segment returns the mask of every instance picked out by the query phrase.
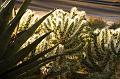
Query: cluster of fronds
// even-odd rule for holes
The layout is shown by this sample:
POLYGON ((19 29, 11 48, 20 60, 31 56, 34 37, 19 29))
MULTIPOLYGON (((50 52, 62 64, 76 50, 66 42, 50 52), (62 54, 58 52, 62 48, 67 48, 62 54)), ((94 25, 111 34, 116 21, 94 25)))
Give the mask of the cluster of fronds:
MULTIPOLYGON (((72 49, 84 43, 84 46, 73 52, 71 53, 75 53, 76 51, 76 55, 68 56, 66 56, 57 60, 59 66, 62 67, 64 67, 60 70, 64 69, 69 70, 68 72, 72 70, 73 71, 77 69, 74 69, 75 65, 74 66, 70 66, 73 65, 70 63, 75 63, 74 59, 79 62, 76 63, 80 66, 75 67, 78 68, 82 66, 82 64, 85 66, 87 67, 89 73, 92 72, 97 72, 95 73, 101 72, 105 72, 107 73, 107 77, 104 74, 103 78, 106 77, 104 78, 110 77, 110 75, 108 77, 108 73, 109 74, 113 74, 111 69, 115 67, 115 63, 114 62, 119 55, 120 48, 119 41, 120 35, 119 28, 113 29, 112 28, 107 26, 107 22, 106 24, 104 21, 97 19, 96 20, 91 22, 92 21, 87 22, 85 14, 86 15, 84 11, 79 11, 75 8, 73 8, 70 13, 64 11, 59 9, 57 10, 43 22, 42 26, 46 26, 44 28, 45 30, 43 31, 53 30, 53 32, 49 38, 51 38, 50 42, 47 44, 53 44, 57 42, 61 42, 57 51, 61 51, 56 53, 63 53, 62 51, 66 49, 72 49), (68 63, 70 62, 68 61, 74 61, 72 62, 68 63), (82 63, 80 64, 78 64, 80 62, 82 63), (99 22, 99 24, 96 23, 99 22), (79 51, 79 55, 78 53, 79 51), (75 58, 79 58, 77 59, 75 58), (111 67, 110 65, 111 63, 111 67), (109 64, 109 68, 108 66, 109 64), (96 26, 97 25, 99 26, 96 26), (84 57, 81 57, 82 56, 84 57), (59 61, 60 60, 62 61, 59 61)), ((118 25, 117 27, 119 27, 118 25)), ((81 72, 80 70, 79 72, 81 72)))
POLYGON ((80 43, 81 41, 82 43, 81 33, 79 32, 84 31, 85 33, 85 29, 90 28, 85 24, 87 24, 85 18, 86 13, 83 11, 78 11, 77 8, 73 8, 70 13, 64 11, 60 9, 58 9, 54 12, 43 22, 41 26, 44 26, 42 27, 46 30, 43 31, 48 31, 53 30, 53 32, 49 37, 51 38, 50 43, 53 44, 57 42, 57 43, 60 42, 60 44, 64 46, 64 49, 66 49, 74 47, 79 45, 80 43))
MULTIPOLYGON (((52 32, 51 35, 46 39, 47 45, 47 46, 51 46, 57 43, 60 43, 57 48, 57 49, 50 53, 53 54, 65 53, 63 52, 66 50, 67 50, 71 52, 70 54, 75 54, 73 55, 68 55, 64 57, 60 58, 59 58, 55 61, 59 63, 53 63, 54 66, 51 68, 50 73, 58 73, 60 75, 61 70, 63 73, 66 72, 71 72, 71 70, 78 70, 76 69, 80 66, 79 61, 81 58, 83 51, 81 51, 83 46, 88 39, 90 39, 88 29, 90 32, 90 29, 87 23, 86 16, 86 15, 85 11, 78 11, 75 7, 71 9, 70 13, 68 12, 66 12, 60 9, 58 9, 51 14, 53 15, 51 15, 47 18, 46 19, 42 24, 41 26, 43 27, 45 33, 46 32, 52 30, 53 30, 53 34, 52 32), (75 60, 79 59, 78 60, 78 61, 75 60), (59 72, 59 73, 57 72, 58 70, 59 72), (74 65, 75 64, 77 65, 74 65)), ((50 55, 50 54, 48 55, 49 57, 50 55)))
MULTIPOLYGON (((101 28, 95 28, 97 29, 92 28, 90 28, 95 30, 91 31, 90 35, 91 39, 88 41, 86 41, 87 45, 86 45, 84 50, 86 55, 86 56, 82 61, 82 63, 90 70, 88 71, 93 73, 90 73, 90 75, 94 73, 94 75, 95 79, 111 79, 111 76, 112 78, 114 74, 115 76, 115 71, 116 63, 119 58, 120 50, 120 31, 119 24, 115 24, 118 26, 114 27, 114 25, 109 26, 105 26, 101 28), (105 74, 101 74, 101 72, 103 73, 105 74)), ((93 79, 93 76, 92 77, 93 79)))

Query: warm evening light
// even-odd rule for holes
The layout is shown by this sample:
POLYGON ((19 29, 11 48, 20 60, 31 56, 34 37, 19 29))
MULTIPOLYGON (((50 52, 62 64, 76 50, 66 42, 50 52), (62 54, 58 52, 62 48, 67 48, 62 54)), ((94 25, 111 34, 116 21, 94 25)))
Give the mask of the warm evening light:
POLYGON ((0 0, 0 58, 0 79, 120 79, 120 21, 120 0, 0 0))

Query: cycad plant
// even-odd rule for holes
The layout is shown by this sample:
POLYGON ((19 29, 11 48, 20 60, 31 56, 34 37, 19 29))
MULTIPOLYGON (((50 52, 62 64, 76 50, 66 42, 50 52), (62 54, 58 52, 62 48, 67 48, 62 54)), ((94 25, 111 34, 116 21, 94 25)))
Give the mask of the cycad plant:
POLYGON ((85 48, 86 54, 85 60, 82 61, 83 64, 88 68, 90 73, 90 77, 88 78, 93 79, 93 78, 96 79, 116 79, 115 76, 115 70, 117 65, 116 63, 119 59, 120 43, 120 34, 119 30, 120 30, 119 26, 116 27, 116 29, 114 29, 115 27, 114 26, 113 28, 105 26, 107 27, 105 27, 101 29, 102 28, 98 29, 100 28, 95 29, 90 33, 91 37, 91 40, 85 42, 88 43, 85 48))
MULTIPOLYGON (((81 70, 76 72, 74 68, 76 67, 78 69, 73 63, 77 62, 78 67, 81 67, 83 64, 87 69, 87 70, 90 75, 86 76, 86 78, 90 77, 98 79, 101 78, 106 79, 111 77, 111 73, 113 76, 113 70, 115 69, 112 69, 115 64, 113 61, 116 61, 116 55, 118 59, 119 55, 119 48, 120 50, 119 43, 119 28, 113 29, 111 27, 107 27, 106 23, 103 21, 98 19, 96 22, 96 19, 91 22, 85 23, 87 22, 86 18, 85 13, 84 11, 79 11, 75 8, 73 8, 70 13, 64 11, 60 9, 59 9, 52 13, 52 15, 47 18, 41 25, 44 30, 43 31, 45 32, 53 30, 53 33, 46 39, 46 41, 49 48, 49 45, 54 45, 54 43, 58 42, 60 43, 57 49, 55 50, 58 52, 53 52, 50 54, 49 52, 49 55, 53 54, 64 53, 63 51, 69 49, 71 49, 68 51, 72 51, 73 54, 74 52, 74 56, 67 55, 67 56, 60 58, 57 59, 57 62, 53 63, 54 64, 48 73, 50 74, 54 74, 54 76, 59 74, 60 76, 61 72, 65 72, 67 71, 70 77, 71 71, 77 74, 81 73, 81 70), (78 57, 74 62, 71 62, 72 61, 78 57), (85 45, 80 45, 83 43, 85 45), (97 22, 100 22, 98 25, 97 22), (49 40, 47 40, 47 39, 51 39, 49 40), (74 51, 71 50, 75 49, 74 50, 74 51), (111 63, 111 67, 110 65, 111 63), (57 68, 56 66, 57 64, 57 68), (81 57, 82 56, 84 57, 81 57), (69 62, 70 61, 70 64, 69 62), (102 73, 104 74, 101 74, 102 73)), ((65 74, 62 73, 64 76, 65 79, 65 74)), ((64 77, 60 77, 58 78, 62 78, 64 77)), ((85 73, 85 71, 82 72, 85 73)))
MULTIPOLYGON (((21 49, 21 47, 35 31, 38 27, 43 21, 46 17, 50 15, 53 11, 44 16, 34 24, 30 25, 32 26, 26 30, 23 30, 23 31, 19 33, 14 37, 13 36, 14 31, 21 18, 26 11, 27 7, 31 0, 25 0, 21 6, 19 10, 14 18, 11 18, 12 12, 13 9, 15 4, 15 0, 6 0, 0 7, 0 79, 18 79, 18 78, 22 79, 30 74, 34 73, 37 70, 42 66, 49 62, 54 58, 57 56, 53 56, 48 58, 40 59, 42 57, 50 51, 54 49, 57 45, 56 45, 51 48, 45 50, 31 58, 25 61, 23 61, 25 57, 27 57, 30 52, 35 49, 36 46, 47 36, 52 32, 50 31, 45 34, 41 36, 33 42, 25 47, 21 49)), ((26 77, 25 79, 27 79, 26 77)))
POLYGON ((79 69, 74 67, 76 67, 76 65, 72 66, 74 62, 75 63, 79 64, 79 61, 78 61, 83 52, 82 51, 83 45, 84 47, 85 40, 89 39, 87 37, 89 33, 86 32, 91 28, 88 27, 86 19, 86 15, 85 11, 78 11, 76 7, 72 8, 70 12, 66 12, 60 9, 58 9, 55 11, 47 18, 44 21, 41 25, 44 30, 43 31, 45 32, 53 30, 53 33, 46 38, 46 42, 48 47, 54 45, 55 43, 59 43, 59 44, 55 51, 50 53, 46 56, 51 56, 52 54, 56 54, 65 53, 62 51, 67 50, 69 50, 72 54, 73 55, 68 55, 63 57, 57 58, 56 62, 54 62, 52 68, 51 67, 49 72, 49 69, 48 70, 48 74, 54 75, 54 76, 59 74, 60 76, 61 72, 63 74, 67 72, 67 74, 73 70, 73 71, 79 69), (78 60, 76 59, 77 57, 78 59, 78 60))

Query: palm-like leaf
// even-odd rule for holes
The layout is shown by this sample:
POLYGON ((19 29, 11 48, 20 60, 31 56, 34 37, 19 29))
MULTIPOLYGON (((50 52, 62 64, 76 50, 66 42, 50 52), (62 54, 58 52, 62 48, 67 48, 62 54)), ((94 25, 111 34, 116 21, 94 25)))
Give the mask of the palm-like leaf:
MULTIPOLYGON (((39 60, 40 57, 42 57, 49 52, 54 49, 57 45, 56 45, 51 48, 44 51, 39 54, 35 55, 34 57, 30 59, 25 61, 18 65, 19 62, 24 60, 25 56, 26 58, 30 52, 35 49, 38 44, 47 36, 51 33, 51 31, 47 33, 42 36, 41 36, 36 40, 32 43, 25 47, 26 48, 20 49, 20 48, 28 39, 29 38, 33 35, 35 31, 39 26, 53 11, 44 16, 34 24, 27 30, 25 30, 14 39, 14 41, 10 42, 11 40, 12 35, 20 20, 23 15, 26 11, 28 5, 31 0, 25 0, 21 7, 20 8, 17 14, 14 18, 10 20, 11 14, 12 16, 12 11, 14 7, 15 3, 15 0, 7 0, 1 5, 0 12, 0 42, 1 40, 0 47, 0 78, 11 79, 11 78, 14 79, 19 75, 20 75, 29 70, 30 70, 38 65, 42 65, 42 63, 49 59, 43 60, 39 60), (12 45, 9 45, 10 44, 12 45)), ((54 58, 53 56, 51 59, 54 58)))
POLYGON ((10 17, 12 13, 13 8, 14 6, 15 0, 7 0, 1 5, 0 12, 0 36, 2 32, 7 28, 7 24, 9 21, 10 17), (3 20, 3 18, 4 18, 4 19, 3 20))

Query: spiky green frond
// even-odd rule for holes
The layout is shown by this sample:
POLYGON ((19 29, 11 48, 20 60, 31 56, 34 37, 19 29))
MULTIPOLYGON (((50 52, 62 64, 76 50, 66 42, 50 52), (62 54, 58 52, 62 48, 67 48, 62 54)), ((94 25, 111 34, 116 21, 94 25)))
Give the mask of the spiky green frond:
MULTIPOLYGON (((17 77, 18 76, 26 72, 39 65, 44 65, 43 64, 43 62, 45 62, 49 59, 43 60, 38 60, 43 57, 44 57, 44 55, 48 53, 54 49, 57 45, 56 45, 51 48, 49 48, 39 54, 36 55, 32 58, 27 60, 23 60, 30 54, 31 51, 35 49, 38 44, 48 36, 51 32, 51 31, 48 32, 41 36, 40 34, 39 38, 34 41, 30 44, 24 48, 21 48, 22 45, 33 35, 35 31, 39 26, 53 11, 44 16, 35 23, 30 25, 32 26, 31 27, 25 30, 24 30, 18 34, 17 34, 15 38, 13 40, 13 35, 12 35, 19 22, 23 15, 25 13, 29 3, 30 3, 31 0, 25 0, 17 13, 17 14, 14 18, 10 19, 11 15, 12 15, 12 11, 14 7, 15 3, 15 0, 7 0, 1 5, 0 12, 0 27, 2 31, 0 31, 0 42, 1 40, 0 47, 0 78, 11 79, 16 79, 17 77), (19 62, 23 61, 22 62, 22 63, 19 62), (3 25, 4 24, 6 25, 3 25)), ((51 57, 51 59, 54 58, 56 57, 51 57)), ((42 66, 38 66, 40 67, 42 66)), ((34 71, 36 71, 35 69, 34 71)))

